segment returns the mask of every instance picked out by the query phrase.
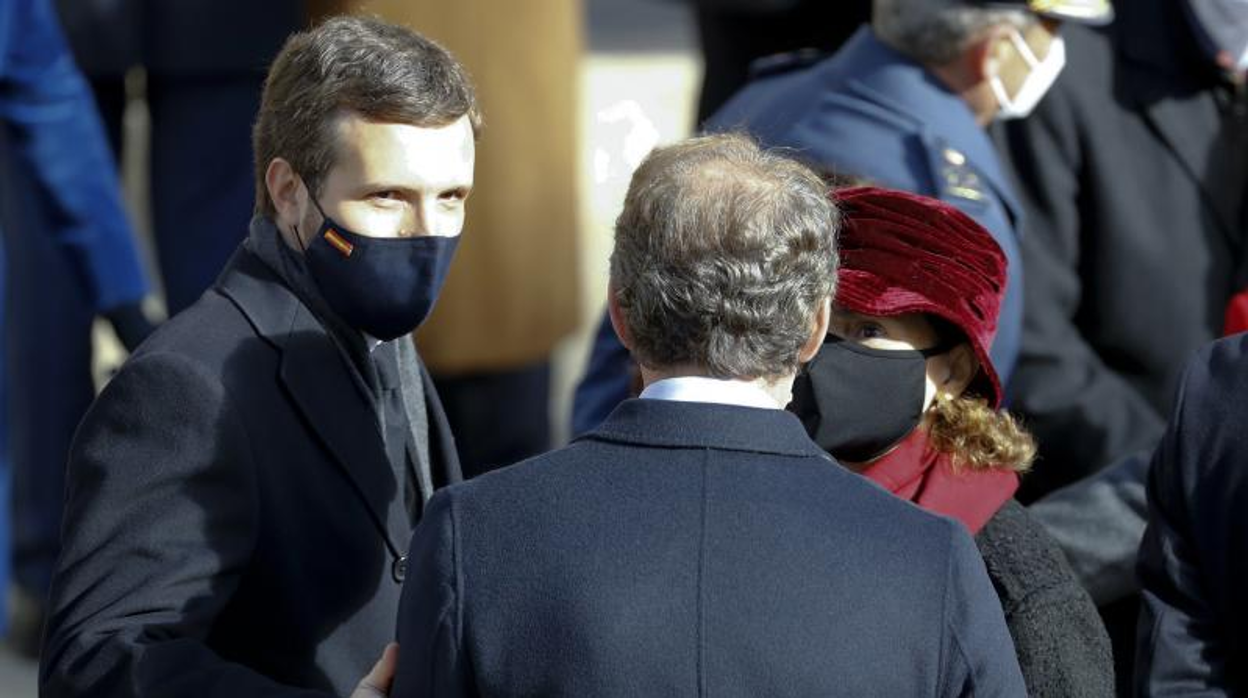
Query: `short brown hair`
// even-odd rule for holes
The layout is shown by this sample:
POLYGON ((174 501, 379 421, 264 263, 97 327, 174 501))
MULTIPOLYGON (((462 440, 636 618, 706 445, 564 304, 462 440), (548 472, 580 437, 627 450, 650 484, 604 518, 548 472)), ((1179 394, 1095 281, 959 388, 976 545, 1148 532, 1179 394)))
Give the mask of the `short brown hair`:
POLYGON ((265 184, 266 169, 275 157, 289 161, 315 195, 335 160, 335 125, 341 116, 353 114, 372 121, 431 127, 447 126, 467 114, 476 135, 482 124, 469 74, 445 48, 411 30, 371 18, 344 16, 332 18, 308 31, 291 35, 269 70, 253 135, 256 179, 256 212, 271 216, 276 213, 265 184))
POLYGON ((835 245, 839 217, 823 183, 813 171, 793 160, 763 149, 743 134, 721 134, 692 139, 653 151, 635 172, 616 228, 610 273, 616 299, 631 338, 633 357, 646 367, 697 366, 713 377, 743 379, 780 377, 795 371, 819 306, 834 294, 837 259, 835 245))

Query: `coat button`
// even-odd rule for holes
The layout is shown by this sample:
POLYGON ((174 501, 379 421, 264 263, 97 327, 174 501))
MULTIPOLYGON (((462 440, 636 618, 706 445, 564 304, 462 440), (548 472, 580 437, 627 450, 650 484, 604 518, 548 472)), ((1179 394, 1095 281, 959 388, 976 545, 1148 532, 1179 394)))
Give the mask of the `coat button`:
POLYGON ((401 583, 405 580, 407 568, 407 556, 401 556, 393 561, 392 568, 392 574, 393 578, 396 583, 401 583))

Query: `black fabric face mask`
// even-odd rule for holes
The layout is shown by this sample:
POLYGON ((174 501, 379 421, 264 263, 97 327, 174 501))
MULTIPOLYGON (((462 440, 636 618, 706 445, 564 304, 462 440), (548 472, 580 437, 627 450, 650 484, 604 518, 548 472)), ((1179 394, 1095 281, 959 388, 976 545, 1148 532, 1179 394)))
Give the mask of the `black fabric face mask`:
POLYGON ((836 459, 854 463, 868 462, 884 453, 908 436, 918 425, 922 416, 925 398, 926 359, 949 351, 955 345, 944 343, 926 350, 885 350, 867 347, 853 341, 829 335, 820 351, 795 378, 792 401, 787 408, 799 417, 812 439, 836 459))
POLYGON ((349 325, 377 339, 389 341, 415 330, 430 313, 444 283, 460 237, 421 236, 406 238, 372 238, 350 231, 325 214, 318 203, 312 199, 324 221, 305 250, 305 258, 312 276, 326 302, 341 319, 349 325))

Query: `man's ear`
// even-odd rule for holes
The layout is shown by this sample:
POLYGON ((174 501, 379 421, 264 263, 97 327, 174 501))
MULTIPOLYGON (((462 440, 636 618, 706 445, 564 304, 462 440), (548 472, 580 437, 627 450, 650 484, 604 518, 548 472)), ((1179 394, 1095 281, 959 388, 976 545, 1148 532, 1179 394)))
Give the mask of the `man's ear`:
POLYGON ((623 316, 623 311, 618 302, 616 288, 613 282, 609 282, 607 291, 608 313, 613 328, 622 345, 632 353, 632 339, 623 316))
POLYGON ((301 179, 295 172, 290 163, 282 158, 274 158, 268 165, 265 175, 265 186, 276 211, 278 227, 284 230, 291 230, 303 220, 307 205, 307 193, 301 179))
POLYGON ((831 307, 831 299, 827 298, 821 303, 816 312, 811 333, 799 353, 798 359, 800 364, 805 364, 815 357, 825 340, 830 323, 831 307))
POLYGON ((955 397, 960 395, 964 392, 979 370, 979 362, 969 343, 963 342, 945 354, 946 369, 943 378, 938 387, 939 391, 955 397))

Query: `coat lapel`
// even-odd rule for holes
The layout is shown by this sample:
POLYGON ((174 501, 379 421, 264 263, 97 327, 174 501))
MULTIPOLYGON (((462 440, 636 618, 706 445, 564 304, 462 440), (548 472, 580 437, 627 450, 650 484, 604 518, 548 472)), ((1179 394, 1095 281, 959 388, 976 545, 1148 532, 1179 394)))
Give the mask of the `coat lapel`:
MULTIPOLYGON (((1229 230, 1233 222, 1226 219, 1225 212, 1216 209, 1206 183, 1210 170, 1211 153, 1208 134, 1221 130, 1221 117, 1213 97, 1206 91, 1158 94, 1152 89, 1137 87, 1135 92, 1139 106, 1149 124, 1159 135, 1200 189, 1207 205, 1215 210, 1223 227, 1229 230)), ((1133 83, 1140 86, 1144 81, 1138 77, 1133 83)))
POLYGON ((281 368, 281 378, 293 401, 333 459, 366 503, 377 527, 385 535, 387 544, 395 555, 405 555, 410 521, 403 520, 400 508, 391 504, 402 496, 385 452, 371 400, 351 376, 340 353, 310 312, 301 307, 297 312, 306 316, 303 330, 292 329, 283 349, 281 368))
POLYGON ((246 249, 239 249, 217 287, 241 309, 259 334, 281 351, 280 378, 296 408, 366 506, 375 525, 394 556, 405 555, 411 523, 392 502, 403 499, 385 453, 371 398, 344 365, 345 359, 317 319, 263 263, 246 249))

